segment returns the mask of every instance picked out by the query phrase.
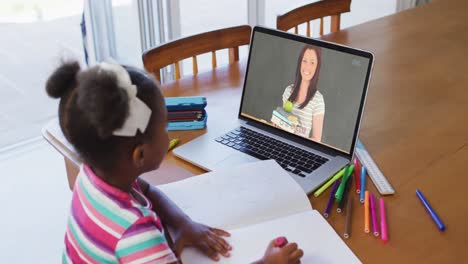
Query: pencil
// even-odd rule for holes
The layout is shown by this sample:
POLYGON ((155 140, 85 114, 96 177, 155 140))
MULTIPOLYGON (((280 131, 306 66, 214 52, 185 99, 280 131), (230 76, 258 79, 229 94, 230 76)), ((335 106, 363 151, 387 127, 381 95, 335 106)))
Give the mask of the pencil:
POLYGON ((366 168, 363 166, 361 166, 361 179, 360 189, 361 187, 360 196, 360 202, 363 203, 364 203, 365 184, 366 182, 366 168))
POLYGON ((327 218, 329 215, 331 207, 333 203, 334 197, 334 195, 337 189, 339 183, 339 179, 336 179, 334 183, 332 189, 326 208, 326 209, 324 213, 324 217, 327 218))
POLYGON ((169 146, 168 147, 168 151, 172 150, 172 149, 181 141, 177 138, 170 140, 169 146))
POLYGON ((370 226, 369 211, 369 191, 365 191, 364 209, 364 231, 365 233, 369 233, 370 231, 369 224, 370 226))
POLYGON ((444 224, 435 211, 430 205, 426 199, 425 198, 421 191, 417 189, 416 192, 417 195, 420 200, 432 219, 439 229, 440 231, 444 231, 445 230, 445 226, 444 224))
POLYGON ((347 166, 347 168, 343 176, 343 180, 341 181, 339 186, 336 192, 335 197, 338 202, 340 202, 342 199, 345 186, 354 168, 354 165, 349 165, 351 166, 347 166))
POLYGON ((383 242, 384 243, 386 243, 388 240, 387 227, 386 219, 386 215, 384 203, 384 199, 382 198, 379 199, 380 205, 380 213, 381 231, 381 238, 383 242))
POLYGON ((316 191, 314 193, 314 197, 318 197, 320 195, 329 187, 338 179, 342 177, 344 173, 346 167, 345 167, 337 173, 328 181, 323 185, 316 191))
POLYGON ((352 196, 348 199, 347 203, 346 212, 346 220, 345 225, 344 238, 349 238, 351 234, 350 231, 351 220, 352 210, 353 197, 352 196))
POLYGON ((360 174, 359 176, 360 171, 359 167, 359 163, 356 157, 354 160, 354 168, 355 186, 355 190, 357 194, 360 194, 361 190, 360 183, 360 174))
POLYGON ((379 229, 377 223, 377 215, 375 201, 373 193, 370 193, 369 196, 370 201, 370 205, 372 221, 373 233, 375 237, 379 236, 379 229))
POLYGON ((338 205, 337 210, 338 213, 341 213, 345 204, 347 199, 348 199, 348 194, 350 191, 352 184, 353 177, 349 176, 351 177, 348 177, 348 180, 345 187, 342 198, 338 205))

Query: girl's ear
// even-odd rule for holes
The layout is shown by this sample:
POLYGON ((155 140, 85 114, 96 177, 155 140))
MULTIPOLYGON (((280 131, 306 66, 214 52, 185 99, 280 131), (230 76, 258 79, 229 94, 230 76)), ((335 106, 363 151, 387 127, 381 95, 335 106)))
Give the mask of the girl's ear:
POLYGON ((136 168, 142 168, 144 165, 144 159, 145 157, 144 148, 142 144, 138 144, 134 149, 132 155, 132 159, 133 163, 136 168))

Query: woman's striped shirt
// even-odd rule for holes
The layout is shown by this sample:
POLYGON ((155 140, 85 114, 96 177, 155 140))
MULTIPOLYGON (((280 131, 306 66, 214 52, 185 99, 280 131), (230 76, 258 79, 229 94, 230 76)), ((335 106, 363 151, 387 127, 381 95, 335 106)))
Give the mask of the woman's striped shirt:
MULTIPOLYGON (((312 136, 313 116, 325 113, 325 105, 323 95, 317 90, 314 96, 303 109, 299 108, 300 104, 294 103, 293 109, 292 109, 291 113, 299 118, 299 122, 300 126, 296 130, 296 134, 300 135, 300 136, 308 138, 312 136)), ((285 90, 282 97, 283 105, 287 101, 291 94, 293 85, 289 85, 285 90)))

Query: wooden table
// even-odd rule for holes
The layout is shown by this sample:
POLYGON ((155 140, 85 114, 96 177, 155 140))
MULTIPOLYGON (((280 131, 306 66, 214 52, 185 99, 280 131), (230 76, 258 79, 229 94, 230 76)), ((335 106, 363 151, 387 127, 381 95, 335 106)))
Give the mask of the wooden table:
MULTIPOLYGON (((464 195, 468 184, 468 81, 468 62, 466 54, 468 50, 468 23, 464 18, 468 9, 468 2, 463 0, 438 0, 426 5, 354 27, 323 37, 327 40, 371 51, 375 54, 375 65, 368 95, 360 137, 373 157, 396 190, 396 195, 385 197, 390 239, 388 244, 384 245, 378 239, 364 233, 362 207, 354 200, 355 213, 352 225, 352 237, 345 242, 364 263, 453 263, 468 262, 468 230, 467 226, 468 208, 464 195), (421 189, 447 225, 447 231, 440 233, 414 194, 417 188, 421 189)), ((163 89, 166 96, 202 94, 208 97, 209 129, 220 129, 237 115, 245 63, 240 63, 164 85, 163 89)), ((157 184, 178 180, 202 173, 202 170, 176 158, 169 153, 160 169, 143 176, 152 183, 157 184)), ((46 127, 43 132, 45 138, 65 156, 71 177, 79 161, 62 137, 55 121, 46 127)), ((200 135, 206 131, 171 132, 171 137, 179 137, 183 143, 200 135)), ((338 233, 342 234, 345 217, 333 213, 329 221, 338 233)), ((323 211, 329 194, 328 190, 318 198, 310 198, 314 208, 323 211)), ((373 185, 369 184, 371 192, 378 193, 373 185)))

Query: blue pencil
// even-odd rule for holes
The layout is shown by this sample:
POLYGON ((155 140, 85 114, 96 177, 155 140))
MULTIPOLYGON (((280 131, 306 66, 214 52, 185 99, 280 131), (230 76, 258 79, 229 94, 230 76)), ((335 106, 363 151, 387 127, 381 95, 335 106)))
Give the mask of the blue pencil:
POLYGON ((433 209, 432 208, 423 195, 420 190, 416 189, 416 194, 421 201, 424 206, 431 217, 436 224, 440 231, 444 231, 445 230, 445 226, 444 224, 433 209))
POLYGON ((366 180, 366 170, 365 166, 362 166, 361 169, 361 174, 360 181, 361 179, 360 189, 361 187, 360 194, 360 202, 363 203, 364 203, 365 184, 366 180))

